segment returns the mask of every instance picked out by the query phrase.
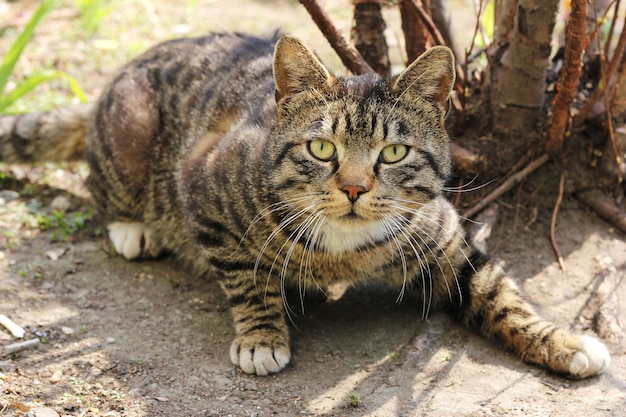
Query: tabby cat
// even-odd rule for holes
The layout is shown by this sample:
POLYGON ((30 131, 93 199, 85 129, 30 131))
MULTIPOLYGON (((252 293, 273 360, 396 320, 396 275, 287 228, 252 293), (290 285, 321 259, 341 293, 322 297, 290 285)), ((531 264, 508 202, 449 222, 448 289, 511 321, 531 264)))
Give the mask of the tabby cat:
POLYGON ((381 284, 395 288, 400 295, 411 292, 424 300, 424 311, 437 306, 520 356, 525 361, 574 378, 583 378, 602 373, 611 361, 606 346, 591 337, 571 334, 540 318, 522 298, 512 279, 467 241, 457 213, 442 195, 442 188, 451 171, 449 141, 444 125, 447 101, 455 78, 453 54, 445 47, 431 48, 398 76, 386 79, 371 74, 352 77, 333 76, 297 38, 264 39, 240 34, 217 33, 205 37, 170 41, 156 46, 124 67, 95 105, 0 119, 0 157, 6 162, 80 158, 85 151, 91 174, 86 182, 100 211, 108 218, 108 233, 118 253, 129 259, 154 258, 164 249, 173 252, 199 275, 218 275, 232 308, 236 336, 230 348, 231 361, 247 373, 261 375, 279 372, 291 359, 284 293, 287 286, 300 290, 322 288, 337 282, 381 284))

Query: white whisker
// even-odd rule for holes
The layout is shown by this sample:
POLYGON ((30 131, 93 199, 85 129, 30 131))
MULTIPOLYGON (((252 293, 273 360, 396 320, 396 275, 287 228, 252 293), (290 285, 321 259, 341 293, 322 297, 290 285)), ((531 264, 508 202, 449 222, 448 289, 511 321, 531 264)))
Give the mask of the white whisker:
POLYGON ((497 180, 491 180, 481 185, 476 186, 471 188, 466 188, 476 180, 478 176, 477 175, 468 183, 462 185, 458 187, 441 187, 441 190, 446 192, 457 193, 472 192, 483 188, 495 182, 497 180))
MULTIPOLYGON (((416 223, 412 223, 419 231, 427 237, 430 242, 434 243, 441 253, 450 267, 458 292, 460 301, 461 304, 463 295, 461 291, 457 273, 455 266, 451 261, 448 255, 436 239, 432 236, 423 228, 416 223)), ((440 224, 428 214, 420 210, 400 205, 392 205, 393 208, 406 211, 430 222, 442 230, 446 232, 445 226, 440 224)), ((430 251, 442 274, 444 282, 448 291, 449 298, 452 302, 452 291, 445 276, 445 272, 437 257, 430 246, 420 237, 420 238, 430 251)), ((471 263, 460 244, 455 240, 457 246, 467 261, 471 263)), ((460 236, 467 246, 467 243, 463 235, 459 231, 454 231, 454 233, 460 236)))

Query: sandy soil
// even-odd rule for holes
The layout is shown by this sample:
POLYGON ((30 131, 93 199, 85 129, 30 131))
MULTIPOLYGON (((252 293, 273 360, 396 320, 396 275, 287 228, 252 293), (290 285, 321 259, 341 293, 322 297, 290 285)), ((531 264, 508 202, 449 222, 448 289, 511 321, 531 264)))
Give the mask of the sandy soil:
MULTIPOLYGON (((438 313, 421 320, 421 311, 407 302, 396 304, 396 295, 372 290, 350 290, 336 301, 310 300, 304 313, 293 318, 293 362, 282 374, 261 378, 244 375, 229 364, 228 349, 233 333, 227 303, 217 283, 191 277, 169 260, 130 263, 112 254, 88 196, 80 184, 87 173, 83 165, 1 168, 2 188, 16 190, 20 194, 1 193, 0 210, 0 311, 26 329, 25 339, 40 339, 39 347, 0 357, 0 416, 319 416, 626 416, 626 344, 623 335, 606 341, 613 357, 610 369, 602 376, 583 381, 570 381, 526 364, 438 313), (58 241, 59 227, 42 231, 36 216, 51 217, 51 200, 61 195, 72 203, 66 218, 82 214, 88 218, 83 228, 58 241)), ((501 201, 499 221, 489 243, 492 254, 502 260, 543 315, 563 326, 592 334, 590 321, 578 317, 608 259, 623 276, 626 263, 626 242, 623 235, 568 197, 563 201, 556 233, 565 260, 566 272, 560 270, 549 242, 548 225, 556 188, 549 168, 528 179, 513 195, 501 201)), ((304 38, 332 62, 331 54, 296 2, 241 1, 198 1, 196 13, 174 8, 174 2, 127 2, 113 11, 107 21, 118 30, 97 41, 81 41, 72 48, 62 32, 72 14, 70 7, 63 5, 41 29, 41 35, 24 69, 60 55, 59 67, 85 69, 74 73, 93 96, 126 53, 113 49, 97 50, 98 62, 89 61, 90 52, 112 40, 122 43, 141 38, 142 43, 170 37, 176 32, 194 33, 216 29, 268 30, 268 21, 304 38), (124 24, 131 15, 138 25, 124 24)), ((32 2, 22 1, 7 6, 2 22, 32 9, 32 2)), ((335 15, 350 17, 344 3, 329 2, 335 15)), ((16 341, 4 328, 0 332, 0 349, 16 341)), ((626 299, 624 279, 615 292, 619 300, 626 299)), ((617 319, 625 320, 626 304, 617 304, 617 319)), ((0 50, 7 44, 0 38, 0 50)))

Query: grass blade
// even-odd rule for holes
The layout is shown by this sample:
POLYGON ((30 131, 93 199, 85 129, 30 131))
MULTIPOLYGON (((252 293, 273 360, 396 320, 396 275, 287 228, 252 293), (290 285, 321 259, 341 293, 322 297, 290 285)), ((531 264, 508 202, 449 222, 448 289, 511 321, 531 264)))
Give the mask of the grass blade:
POLYGON ((83 103, 87 101, 87 97, 85 92, 80 86, 76 79, 64 72, 56 70, 43 70, 30 77, 24 81, 17 87, 6 95, 0 96, 0 112, 1 112, 12 104, 18 99, 26 94, 42 83, 55 79, 63 79, 67 81, 73 93, 83 103))
POLYGON ((6 86, 8 79, 24 49, 32 37, 35 29, 41 19, 47 15, 57 4, 59 0, 44 0, 35 12, 21 33, 11 47, 9 51, 4 58, 0 67, 0 95, 1 97, 6 86))

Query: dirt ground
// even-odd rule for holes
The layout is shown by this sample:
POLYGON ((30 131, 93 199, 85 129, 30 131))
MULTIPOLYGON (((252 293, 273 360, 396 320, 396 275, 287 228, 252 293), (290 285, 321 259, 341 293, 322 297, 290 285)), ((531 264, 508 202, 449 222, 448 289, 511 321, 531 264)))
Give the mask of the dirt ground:
MULTIPOLYGON (((303 314, 296 316, 292 327, 293 362, 283 373, 263 378, 244 375, 230 364, 228 350, 233 333, 228 305, 217 283, 190 276, 169 260, 130 263, 112 254, 87 192, 80 186, 86 175, 85 165, 0 166, 0 302, 0 311, 27 330, 24 339, 40 339, 37 347, 6 356, 3 347, 18 341, 0 328, 0 416, 20 416, 342 416, 626 416, 626 342, 623 334, 606 342, 612 355, 612 364, 604 375, 582 381, 567 380, 526 364, 436 312, 423 321, 420 310, 408 302, 396 304, 396 294, 370 290, 349 290, 336 301, 310 300, 303 314), (56 221, 49 205, 60 195, 72 204, 62 222, 56 221)), ((562 205, 556 232, 567 270, 560 271, 548 238, 549 219, 557 192, 550 167, 531 177, 500 203, 499 221, 489 241, 491 254, 503 261, 540 312, 563 327, 593 334, 590 321, 580 319, 581 310, 596 287, 607 262, 613 263, 622 277, 626 267, 626 242, 623 235, 568 196, 562 205)), ((143 49, 157 39, 221 29, 236 29, 259 33, 278 27, 301 36, 332 63, 328 48, 296 1, 197 1, 194 9, 176 7, 173 1, 154 2, 142 1, 116 2, 97 37, 86 40, 70 33, 75 14, 67 1, 44 23, 19 72, 52 60, 79 79, 93 100, 104 81, 134 49, 143 49), (135 42, 128 52, 116 47, 135 42)), ((35 2, 21 1, 0 4, 1 22, 23 22, 35 2)), ((345 29, 350 13, 344 2, 326 2, 345 29)), ((615 293, 618 300, 626 300, 626 284, 623 278, 615 293)), ((624 324, 626 304, 620 303, 615 316, 624 324)), ((8 40, 0 37, 0 50, 5 50, 8 40)))

